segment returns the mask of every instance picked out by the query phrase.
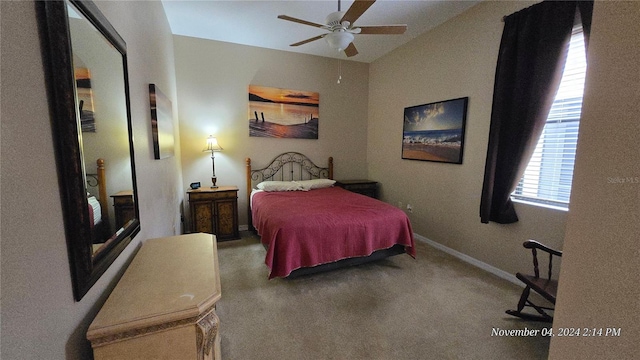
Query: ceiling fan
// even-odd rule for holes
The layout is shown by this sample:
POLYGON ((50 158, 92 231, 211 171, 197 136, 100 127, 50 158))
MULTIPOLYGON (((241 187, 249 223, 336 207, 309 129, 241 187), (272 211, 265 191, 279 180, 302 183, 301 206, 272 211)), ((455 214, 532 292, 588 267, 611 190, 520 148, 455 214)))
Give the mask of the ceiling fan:
POLYGON ((338 0, 338 11, 330 14, 326 17, 326 24, 324 25, 295 18, 285 15, 278 15, 279 19, 285 20, 316 27, 330 31, 330 32, 307 39, 290 45, 291 46, 298 46, 323 38, 328 42, 329 46, 340 51, 344 51, 348 58, 357 55, 358 51, 353 43, 354 38, 354 34, 374 34, 378 35, 393 34, 402 34, 407 30, 407 25, 367 26, 361 26, 355 27, 353 24, 368 8, 372 6, 375 0, 355 0, 351 7, 345 12, 340 9, 340 0, 338 0))

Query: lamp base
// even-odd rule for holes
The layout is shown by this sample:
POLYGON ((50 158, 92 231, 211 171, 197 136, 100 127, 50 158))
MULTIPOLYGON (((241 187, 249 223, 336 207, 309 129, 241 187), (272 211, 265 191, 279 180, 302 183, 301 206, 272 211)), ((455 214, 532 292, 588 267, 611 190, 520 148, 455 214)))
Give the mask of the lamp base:
POLYGON ((211 188, 218 188, 217 184, 216 186, 217 179, 218 178, 214 176, 210 179, 212 179, 212 184, 211 188))

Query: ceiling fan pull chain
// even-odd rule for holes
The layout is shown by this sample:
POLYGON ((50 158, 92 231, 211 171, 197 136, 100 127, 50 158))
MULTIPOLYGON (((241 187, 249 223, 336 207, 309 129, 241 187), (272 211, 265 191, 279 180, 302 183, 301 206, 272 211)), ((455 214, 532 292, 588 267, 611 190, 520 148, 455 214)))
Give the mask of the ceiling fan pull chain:
POLYGON ((343 60, 339 60, 339 74, 337 82, 337 84, 340 84, 341 82, 342 77, 341 76, 341 61, 343 60))

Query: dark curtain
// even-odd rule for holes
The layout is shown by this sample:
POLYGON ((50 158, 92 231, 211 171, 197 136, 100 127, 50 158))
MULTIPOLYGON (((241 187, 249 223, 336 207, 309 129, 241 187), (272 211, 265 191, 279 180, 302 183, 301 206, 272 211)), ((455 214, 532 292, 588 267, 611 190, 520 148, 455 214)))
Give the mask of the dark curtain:
MULTIPOLYGON (((590 29, 592 2, 560 1, 545 1, 506 17, 499 52, 495 78, 490 130, 480 210, 481 223, 495 222, 505 224, 519 221, 510 197, 522 176, 543 129, 561 79, 576 12, 579 7, 584 22, 590 29)), ((589 30, 585 27, 585 34, 589 30)))
POLYGON ((581 22, 583 27, 583 31, 585 44, 585 49, 588 49, 591 26, 592 17, 593 9, 593 1, 578 1, 578 8, 581 18, 581 22))

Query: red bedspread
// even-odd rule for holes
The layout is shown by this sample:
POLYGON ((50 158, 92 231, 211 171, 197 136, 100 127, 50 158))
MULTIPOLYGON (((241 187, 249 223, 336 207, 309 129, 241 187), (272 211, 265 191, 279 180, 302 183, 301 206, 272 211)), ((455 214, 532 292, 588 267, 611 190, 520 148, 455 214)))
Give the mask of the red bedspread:
POLYGON ((261 236, 263 244, 268 246, 265 262, 270 270, 269 278, 287 276, 295 269, 314 266, 346 258, 368 256, 377 250, 389 248, 396 244, 405 245, 405 251, 415 258, 414 240, 410 221, 404 212, 386 203, 336 187, 308 191, 272 192, 260 192, 255 194, 252 201, 252 213, 253 223, 261 236))

